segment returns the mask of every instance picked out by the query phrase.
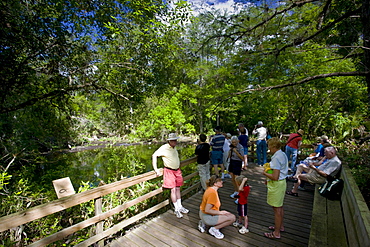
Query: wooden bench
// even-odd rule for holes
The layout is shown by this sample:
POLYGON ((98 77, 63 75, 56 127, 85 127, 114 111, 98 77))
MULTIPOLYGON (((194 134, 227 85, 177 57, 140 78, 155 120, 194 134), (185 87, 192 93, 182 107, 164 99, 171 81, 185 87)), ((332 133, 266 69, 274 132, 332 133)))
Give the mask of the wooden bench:
POLYGON ((312 216, 311 223, 310 237, 308 246, 311 247, 324 246, 343 247, 348 246, 345 227, 343 217, 341 205, 340 201, 332 201, 325 198, 319 194, 318 189, 320 185, 316 185, 315 188, 312 216))
POLYGON ((340 201, 331 201, 321 196, 318 192, 319 185, 316 186, 314 197, 309 243, 308 247, 325 246, 348 246, 353 247, 364 246, 370 246, 370 212, 366 203, 349 169, 346 165, 342 165, 341 177, 344 181, 344 188, 340 201))

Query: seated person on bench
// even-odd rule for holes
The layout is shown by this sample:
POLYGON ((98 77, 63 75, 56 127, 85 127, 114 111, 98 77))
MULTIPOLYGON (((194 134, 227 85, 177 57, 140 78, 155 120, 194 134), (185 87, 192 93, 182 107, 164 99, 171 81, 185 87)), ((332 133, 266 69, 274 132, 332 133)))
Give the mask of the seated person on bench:
POLYGON ((313 164, 309 164, 309 168, 299 168, 300 172, 303 170, 307 172, 306 174, 299 174, 296 181, 295 181, 293 189, 291 191, 287 191, 286 194, 294 196, 298 196, 298 187, 301 183, 301 181, 307 181, 312 184, 321 184, 325 182, 328 175, 333 176, 337 175, 340 170, 341 166, 341 162, 337 156, 335 148, 331 146, 325 148, 324 152, 326 160, 326 162, 317 167, 313 164))
POLYGON ((310 154, 310 155, 307 159, 317 160, 321 160, 324 156, 324 148, 330 145, 329 141, 327 136, 324 135, 320 137, 320 142, 317 146, 317 147, 314 152, 315 153, 310 154))

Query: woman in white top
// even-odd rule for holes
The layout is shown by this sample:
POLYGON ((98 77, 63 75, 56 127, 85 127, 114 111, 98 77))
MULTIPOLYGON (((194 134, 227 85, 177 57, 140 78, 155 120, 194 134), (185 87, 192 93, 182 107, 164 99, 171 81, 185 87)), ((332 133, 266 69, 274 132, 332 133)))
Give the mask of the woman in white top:
POLYGON ((274 219, 275 225, 268 228, 274 232, 264 233, 265 237, 272 239, 281 239, 280 232, 284 231, 283 218, 284 214, 283 205, 284 198, 287 185, 286 182, 286 178, 288 174, 288 159, 285 153, 281 149, 282 144, 279 138, 274 137, 268 140, 268 146, 270 151, 273 155, 270 162, 270 167, 273 171, 272 174, 265 171, 264 170, 263 174, 267 179, 267 186, 268 190, 267 195, 267 203, 273 207, 274 215, 274 219))

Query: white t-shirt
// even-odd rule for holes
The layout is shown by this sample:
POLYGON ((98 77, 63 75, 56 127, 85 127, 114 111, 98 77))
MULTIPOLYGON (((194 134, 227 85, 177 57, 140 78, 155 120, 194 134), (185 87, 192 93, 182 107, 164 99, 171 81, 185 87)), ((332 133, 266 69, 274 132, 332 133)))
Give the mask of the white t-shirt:
POLYGON ((279 180, 285 179, 287 177, 288 173, 288 159, 286 155, 282 150, 278 150, 272 157, 270 163, 270 168, 280 170, 279 180))
POLYGON ((230 149, 231 140, 226 138, 224 143, 223 148, 224 153, 228 153, 230 149))
POLYGON ((256 134, 257 134, 257 140, 266 140, 267 134, 267 129, 264 127, 260 127, 258 128, 251 133, 256 134))

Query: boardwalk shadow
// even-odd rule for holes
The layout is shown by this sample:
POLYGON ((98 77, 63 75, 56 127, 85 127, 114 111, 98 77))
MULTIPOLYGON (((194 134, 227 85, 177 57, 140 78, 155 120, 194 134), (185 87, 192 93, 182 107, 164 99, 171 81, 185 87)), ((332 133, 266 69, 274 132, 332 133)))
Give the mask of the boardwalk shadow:
MULTIPOLYGON (((273 210, 266 202, 266 194, 267 190, 262 173, 262 168, 251 163, 247 170, 242 173, 248 177, 251 188, 248 205, 249 227, 250 232, 243 235, 239 233, 235 227, 229 226, 222 229, 225 238, 221 240, 216 239, 208 233, 201 233, 197 230, 197 226, 199 219, 198 213, 202 195, 199 192, 183 202, 184 206, 190 210, 190 213, 186 215, 181 219, 177 219, 172 210, 168 210, 167 212, 128 232, 122 237, 113 241, 109 246, 221 246, 308 246, 311 221, 313 196, 314 192, 312 186, 308 186, 308 190, 299 192, 299 197, 286 196, 284 203, 285 214, 284 219, 285 230, 280 240, 270 240, 263 236, 263 232, 268 232, 268 227, 274 223, 273 210)), ((219 190, 220 199, 222 204, 221 209, 229 211, 237 215, 236 206, 233 199, 228 196, 234 192, 230 178, 225 180, 224 187, 219 190)), ((288 189, 294 184, 288 181, 288 189)))

